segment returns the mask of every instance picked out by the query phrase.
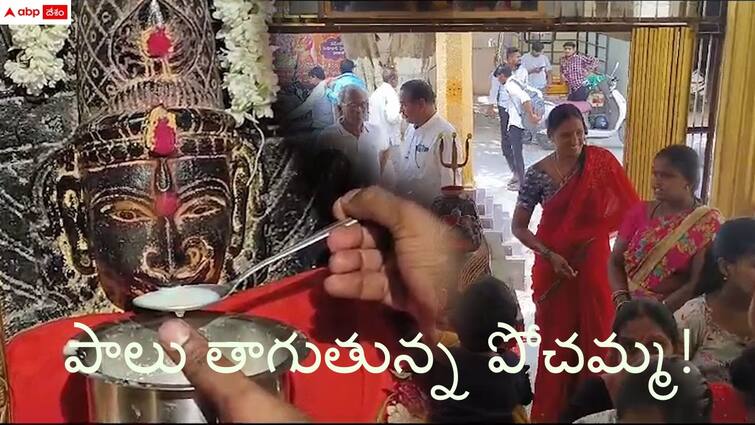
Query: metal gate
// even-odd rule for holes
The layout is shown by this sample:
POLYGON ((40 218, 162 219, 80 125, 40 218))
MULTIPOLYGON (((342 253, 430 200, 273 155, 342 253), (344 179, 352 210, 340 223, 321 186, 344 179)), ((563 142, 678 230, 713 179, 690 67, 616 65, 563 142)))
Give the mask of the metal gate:
MULTIPOLYGON (((724 25, 717 28, 704 29, 697 32, 690 91, 690 104, 688 116, 687 136, 686 141, 687 145, 695 149, 702 160, 702 181, 698 191, 698 196, 706 202, 709 196, 712 173, 719 79, 722 58, 724 35, 724 25)), ((704 17, 724 17, 726 13, 726 2, 712 1, 702 1, 700 5, 700 14, 704 17)))

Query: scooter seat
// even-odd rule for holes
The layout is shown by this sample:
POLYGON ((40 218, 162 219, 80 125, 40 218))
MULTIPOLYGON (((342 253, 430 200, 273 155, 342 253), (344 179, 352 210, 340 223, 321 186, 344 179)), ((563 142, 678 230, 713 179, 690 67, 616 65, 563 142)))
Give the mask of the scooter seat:
POLYGON ((571 104, 575 106, 579 109, 581 113, 585 114, 590 112, 592 108, 592 106, 589 102, 585 101, 564 101, 559 104, 571 104))

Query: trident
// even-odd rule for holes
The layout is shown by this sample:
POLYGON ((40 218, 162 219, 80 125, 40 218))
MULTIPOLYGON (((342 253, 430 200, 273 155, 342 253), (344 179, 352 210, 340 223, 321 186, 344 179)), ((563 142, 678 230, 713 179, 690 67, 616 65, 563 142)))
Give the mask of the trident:
POLYGON ((458 149, 456 143, 457 132, 452 133, 452 138, 451 159, 449 163, 444 162, 444 143, 443 134, 439 134, 440 148, 440 162, 443 167, 453 169, 453 185, 457 187, 456 180, 456 170, 467 165, 469 158, 470 141, 472 137, 472 133, 468 133, 465 143, 465 154, 463 163, 459 163, 458 154, 458 149))

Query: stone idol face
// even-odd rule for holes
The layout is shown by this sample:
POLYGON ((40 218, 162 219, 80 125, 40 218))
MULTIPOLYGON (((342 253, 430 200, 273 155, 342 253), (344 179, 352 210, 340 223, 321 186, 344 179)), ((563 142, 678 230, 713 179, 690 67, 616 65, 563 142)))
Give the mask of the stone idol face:
POLYGON ((196 283, 217 283, 226 265, 242 248, 250 166, 235 132, 233 118, 221 112, 204 110, 168 110, 158 107, 145 114, 139 113, 117 118, 109 117, 88 126, 77 135, 75 142, 59 164, 53 209, 58 212, 65 242, 61 244, 77 271, 85 275, 95 274, 109 299, 120 308, 129 308, 132 298, 160 287, 196 283))
POLYGON ((242 248, 251 170, 248 150, 236 130, 234 118, 223 111, 207 2, 199 0, 158 0, 132 1, 83 0, 77 21, 78 91, 80 125, 70 142, 58 153, 47 174, 50 188, 42 200, 57 232, 57 242, 69 265, 82 275, 95 277, 110 301, 120 308, 130 309, 132 298, 160 287, 200 283, 217 283, 242 248))
MULTIPOLYGON (((330 222, 331 204, 341 192, 332 188, 337 180, 324 160, 315 161, 274 135, 276 130, 267 127, 266 140, 246 128, 238 128, 224 109, 209 4, 204 0, 73 0, 76 65, 75 96, 64 92, 40 103, 0 96, 0 137, 0 304, 6 337, 54 319, 130 308, 130 300, 141 292, 174 283, 221 282, 232 278, 249 265, 271 256, 330 222)), ((240 289, 261 285, 324 263, 323 249, 314 247, 255 274, 240 289)))

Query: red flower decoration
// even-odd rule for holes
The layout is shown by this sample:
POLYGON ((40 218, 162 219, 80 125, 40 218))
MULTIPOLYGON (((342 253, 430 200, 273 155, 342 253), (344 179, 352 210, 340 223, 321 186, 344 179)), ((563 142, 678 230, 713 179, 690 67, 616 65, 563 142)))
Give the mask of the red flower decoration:
POLYGON ((442 219, 445 223, 446 224, 450 226, 456 226, 459 224, 460 218, 459 216, 451 215, 447 215, 442 217, 442 219))
POLYGON ((396 383, 394 387, 394 400, 406 407, 411 414, 415 416, 422 417, 427 413, 429 405, 427 397, 417 385, 410 381, 402 381, 396 383))
POLYGON ((174 152, 176 143, 176 133, 174 128, 169 123, 168 118, 160 118, 155 128, 154 133, 155 142, 153 150, 154 153, 159 156, 167 156, 174 152))
POLYGON ((147 52, 150 57, 155 58, 163 58, 168 56, 172 51, 173 44, 164 27, 160 27, 156 29, 153 29, 147 39, 147 52))

